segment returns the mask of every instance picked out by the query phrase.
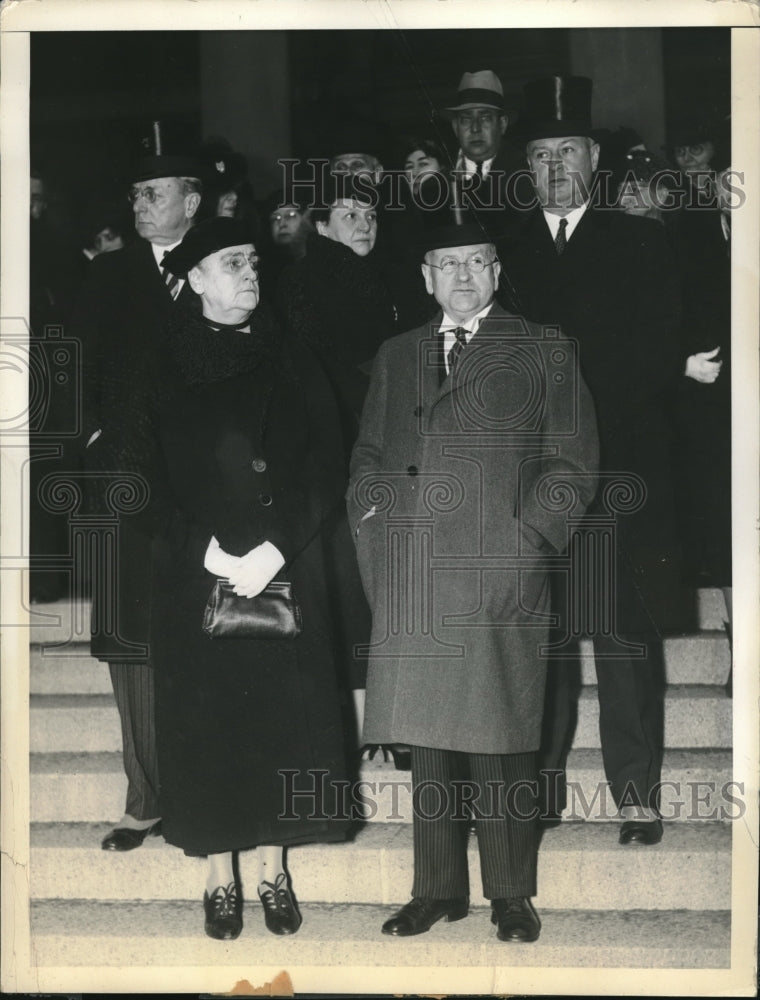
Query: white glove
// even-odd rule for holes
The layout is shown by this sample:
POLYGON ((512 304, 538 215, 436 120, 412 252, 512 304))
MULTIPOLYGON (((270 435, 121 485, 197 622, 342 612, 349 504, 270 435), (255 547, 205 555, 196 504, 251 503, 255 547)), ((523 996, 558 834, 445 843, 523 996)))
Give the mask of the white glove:
POLYGON ((723 364, 723 360, 712 360, 718 353, 721 347, 717 347, 709 352, 702 352, 688 357, 685 370, 686 376, 703 383, 714 383, 718 377, 723 364))
POLYGON ((285 559, 279 550, 269 541, 265 541, 238 560, 238 564, 228 575, 236 594, 249 598, 254 597, 266 587, 285 563, 285 559))
POLYGON ((229 577, 230 573, 235 570, 241 561, 242 557, 234 556, 222 550, 215 536, 212 536, 204 557, 204 566, 207 571, 217 576, 224 577, 229 577))

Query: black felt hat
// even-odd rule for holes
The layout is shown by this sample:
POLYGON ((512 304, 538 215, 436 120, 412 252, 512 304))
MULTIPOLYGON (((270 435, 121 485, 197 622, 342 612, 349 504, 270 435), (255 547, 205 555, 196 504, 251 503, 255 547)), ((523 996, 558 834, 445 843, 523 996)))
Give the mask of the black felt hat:
POLYGON ((596 138, 599 132, 591 126, 592 79, 580 76, 552 76, 531 81, 523 86, 524 112, 513 131, 513 136, 525 142, 537 139, 557 138, 576 135, 596 138))
POLYGON ((149 131, 141 139, 142 154, 133 165, 129 178, 132 183, 150 180, 162 177, 191 177, 201 180, 204 173, 203 165, 197 157, 191 155, 186 151, 192 145, 184 135, 181 129, 157 120, 151 123, 149 131))
POLYGON ((186 277, 189 271, 207 257, 228 247, 248 245, 254 243, 251 223, 227 217, 215 217, 200 223, 189 230, 180 244, 163 258, 162 266, 178 277, 186 277))

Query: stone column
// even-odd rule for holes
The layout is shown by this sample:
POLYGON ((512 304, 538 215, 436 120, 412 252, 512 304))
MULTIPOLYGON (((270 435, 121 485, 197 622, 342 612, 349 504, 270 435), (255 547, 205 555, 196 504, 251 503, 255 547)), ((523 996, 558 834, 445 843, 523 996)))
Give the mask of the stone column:
POLYGON ((636 129, 651 150, 658 153, 665 140, 665 110, 662 29, 654 28, 616 29, 572 29, 568 32, 572 74, 588 76, 594 80, 592 114, 594 126, 613 129, 624 125, 636 129))
POLYGON ((211 31, 200 33, 201 116, 203 136, 220 135, 228 139, 234 148, 246 156, 256 197, 261 198, 281 183, 276 160, 291 153, 291 126, 288 41, 286 31, 211 31))

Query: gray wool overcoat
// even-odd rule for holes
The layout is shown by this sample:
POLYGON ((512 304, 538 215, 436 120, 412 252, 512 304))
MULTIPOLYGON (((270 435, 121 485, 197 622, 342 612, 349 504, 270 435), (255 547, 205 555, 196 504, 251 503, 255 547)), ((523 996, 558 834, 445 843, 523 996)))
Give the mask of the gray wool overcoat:
POLYGON ((369 743, 401 743, 474 753, 517 753, 535 750, 539 744, 546 670, 545 647, 550 619, 548 568, 566 548, 569 516, 580 517, 595 495, 598 446, 593 404, 578 371, 573 344, 555 330, 544 330, 493 305, 448 377, 443 366, 440 314, 428 325, 385 341, 377 354, 352 460, 347 502, 362 580, 373 613, 364 735, 369 743))

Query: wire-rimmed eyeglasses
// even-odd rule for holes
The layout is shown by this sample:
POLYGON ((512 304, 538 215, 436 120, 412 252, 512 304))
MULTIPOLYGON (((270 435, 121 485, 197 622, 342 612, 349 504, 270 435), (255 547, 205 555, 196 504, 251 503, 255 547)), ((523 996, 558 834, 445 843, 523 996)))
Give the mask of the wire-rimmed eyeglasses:
POLYGON ((480 274, 488 267, 496 263, 496 259, 488 260, 483 256, 479 255, 474 255, 463 261, 453 258, 447 258, 440 264, 435 264, 431 263, 428 265, 442 271, 442 273, 449 276, 455 274, 463 265, 471 274, 480 274))

